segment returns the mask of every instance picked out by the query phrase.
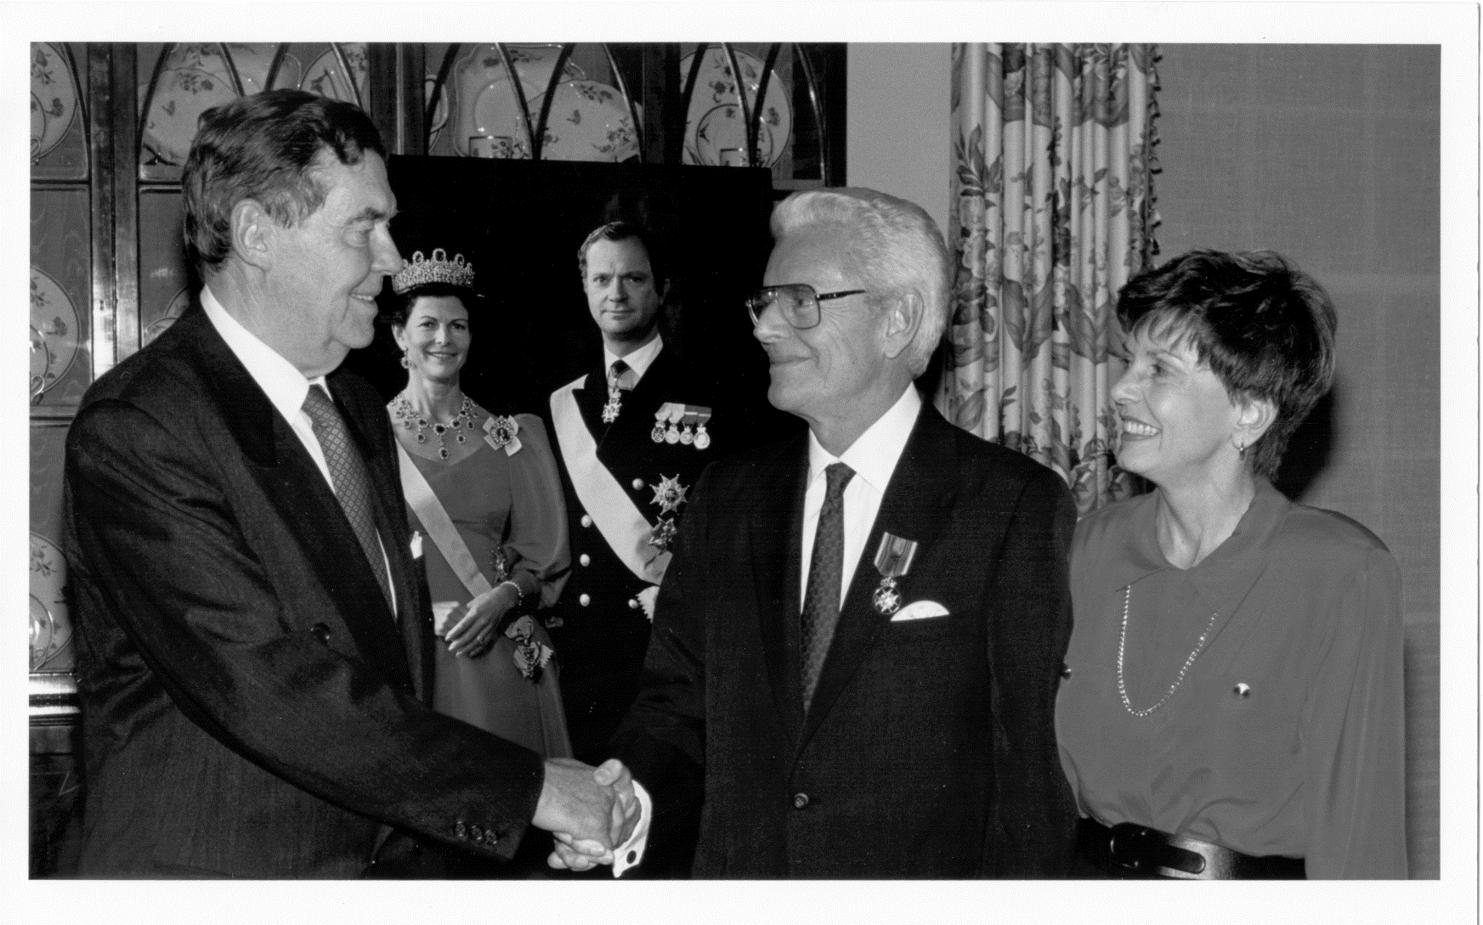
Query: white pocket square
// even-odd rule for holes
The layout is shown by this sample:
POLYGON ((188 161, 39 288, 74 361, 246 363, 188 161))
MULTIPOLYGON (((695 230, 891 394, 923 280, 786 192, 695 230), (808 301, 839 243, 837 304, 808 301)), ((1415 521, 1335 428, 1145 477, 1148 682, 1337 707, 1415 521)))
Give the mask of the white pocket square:
POLYGON ((410 552, 413 559, 420 559, 423 554, 423 537, 420 531, 414 531, 410 541, 410 552))
POLYGON ((892 616, 891 622, 900 622, 947 616, 949 612, 944 606, 937 602, 929 600, 919 600, 905 606, 892 616))

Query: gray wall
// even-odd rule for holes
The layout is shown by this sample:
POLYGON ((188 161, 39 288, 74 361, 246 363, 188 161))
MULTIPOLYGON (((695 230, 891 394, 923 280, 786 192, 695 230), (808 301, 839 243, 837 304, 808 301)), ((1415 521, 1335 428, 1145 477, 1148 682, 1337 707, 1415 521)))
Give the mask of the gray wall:
POLYGON ((1165 45, 1161 46, 1159 117, 1161 175, 1156 178, 1162 259, 1195 247, 1278 249, 1325 285, 1339 312, 1338 378, 1333 397, 1294 440, 1291 460, 1303 474, 1301 500, 1349 514, 1386 541, 1402 566, 1407 640, 1408 795, 1413 876, 1438 876, 1439 571, 1440 349, 1440 52, 1435 46, 1295 45, 1165 45))

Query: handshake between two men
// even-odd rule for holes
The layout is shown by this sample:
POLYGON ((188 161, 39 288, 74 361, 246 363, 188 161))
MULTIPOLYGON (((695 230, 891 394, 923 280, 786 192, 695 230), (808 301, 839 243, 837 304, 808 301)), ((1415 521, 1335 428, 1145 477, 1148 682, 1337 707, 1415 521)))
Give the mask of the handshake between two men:
POLYGON ((627 768, 618 759, 610 759, 596 768, 574 759, 554 758, 545 761, 545 778, 532 819, 532 825, 552 832, 556 840, 555 847, 547 862, 552 868, 585 871, 600 865, 615 865, 615 875, 634 862, 618 863, 616 852, 632 840, 637 840, 641 854, 643 836, 648 826, 647 819, 640 830, 643 813, 642 787, 636 784, 627 768))

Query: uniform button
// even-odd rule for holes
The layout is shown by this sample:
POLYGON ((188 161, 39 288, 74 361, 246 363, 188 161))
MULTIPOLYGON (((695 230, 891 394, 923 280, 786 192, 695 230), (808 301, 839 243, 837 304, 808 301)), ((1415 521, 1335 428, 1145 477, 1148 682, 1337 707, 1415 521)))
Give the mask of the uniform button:
POLYGON ((1060 676, 1062 680, 1069 680, 1072 675, 1072 671, 1070 667, 1064 664, 1061 666, 1060 676))
POLYGON ((581 526, 585 528, 590 528, 593 522, 591 517, 585 513, 580 519, 581 526))
POLYGON ((470 827, 470 833, 474 842, 483 843, 485 835, 485 832, 482 826, 475 824, 470 827))
POLYGON ((634 478, 631 484, 632 488, 636 491, 642 490, 645 486, 645 481, 641 478, 634 478))
POLYGON ((795 809, 803 809, 809 804, 810 800, 809 796, 803 792, 797 792, 792 797, 792 804, 795 809))
POLYGON ((591 599, 590 594, 584 593, 579 596, 578 603, 584 607, 590 606, 591 599))
POLYGON ((584 553, 579 556, 579 563, 583 566, 590 566, 591 558, 589 554, 584 553))
POLYGON ((310 633, 322 644, 328 645, 331 638, 331 633, 327 625, 323 623, 314 623, 310 629, 310 633))
POLYGON ((467 828, 465 824, 462 820, 457 820, 454 825, 454 833, 455 837, 461 840, 465 840, 467 837, 467 828))

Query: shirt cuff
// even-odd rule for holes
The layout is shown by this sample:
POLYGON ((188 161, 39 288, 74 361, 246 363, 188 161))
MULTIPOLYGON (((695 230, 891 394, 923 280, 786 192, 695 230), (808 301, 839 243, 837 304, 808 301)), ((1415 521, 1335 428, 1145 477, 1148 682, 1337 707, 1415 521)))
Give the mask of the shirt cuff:
POLYGON ((635 780, 633 784, 635 794, 640 806, 640 818, 628 840, 614 851, 613 876, 616 878, 642 861, 652 818, 652 801, 646 790, 635 780))

